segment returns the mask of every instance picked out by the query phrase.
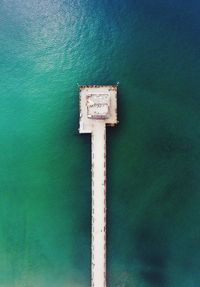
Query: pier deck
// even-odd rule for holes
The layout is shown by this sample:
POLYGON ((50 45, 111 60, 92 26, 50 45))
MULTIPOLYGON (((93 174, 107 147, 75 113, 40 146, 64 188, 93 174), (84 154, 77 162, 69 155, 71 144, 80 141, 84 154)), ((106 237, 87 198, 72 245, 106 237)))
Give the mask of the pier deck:
POLYGON ((92 147, 91 151, 92 163, 92 234, 92 243, 91 250, 92 248, 91 269, 91 287, 106 287, 106 125, 113 125, 117 124, 117 86, 80 86, 80 116, 79 133, 92 133, 92 147))

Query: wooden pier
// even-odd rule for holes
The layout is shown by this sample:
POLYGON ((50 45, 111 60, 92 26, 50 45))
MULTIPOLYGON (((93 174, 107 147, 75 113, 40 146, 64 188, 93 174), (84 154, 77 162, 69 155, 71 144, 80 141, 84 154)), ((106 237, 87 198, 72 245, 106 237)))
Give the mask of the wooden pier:
POLYGON ((92 253, 91 264, 91 287, 106 287, 106 124, 113 126, 117 123, 117 86, 80 86, 80 116, 79 133, 92 133, 92 146, 91 150, 92 166, 92 222, 91 234, 92 238, 92 244, 91 249, 92 253))

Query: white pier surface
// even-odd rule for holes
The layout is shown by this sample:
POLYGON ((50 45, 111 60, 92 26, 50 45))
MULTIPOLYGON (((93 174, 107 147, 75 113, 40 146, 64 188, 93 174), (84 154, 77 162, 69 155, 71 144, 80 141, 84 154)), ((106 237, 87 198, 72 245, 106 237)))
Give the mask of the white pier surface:
POLYGON ((92 155, 92 226, 92 244, 91 248, 92 252, 91 265, 91 287, 106 287, 106 124, 114 126, 117 122, 117 86, 80 86, 80 120, 79 133, 92 133, 92 147, 91 151, 92 155))

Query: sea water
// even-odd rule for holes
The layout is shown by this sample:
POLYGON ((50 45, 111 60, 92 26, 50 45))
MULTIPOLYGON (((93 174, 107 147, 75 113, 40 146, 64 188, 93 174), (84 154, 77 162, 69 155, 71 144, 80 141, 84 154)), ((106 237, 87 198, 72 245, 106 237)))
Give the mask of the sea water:
POLYGON ((108 287, 196 287, 200 285, 200 208, 199 178, 200 168, 200 48, 200 5, 198 0, 153 0, 109 0, 96 1, 88 0, 2 0, 0 8, 0 39, 1 43, 0 64, 0 269, 0 287, 86 287, 90 285, 90 221, 91 213, 90 164, 90 135, 78 135, 79 103, 78 84, 116 84, 119 80, 118 105, 119 126, 107 129, 108 146, 107 187, 108 216, 107 253, 108 287))

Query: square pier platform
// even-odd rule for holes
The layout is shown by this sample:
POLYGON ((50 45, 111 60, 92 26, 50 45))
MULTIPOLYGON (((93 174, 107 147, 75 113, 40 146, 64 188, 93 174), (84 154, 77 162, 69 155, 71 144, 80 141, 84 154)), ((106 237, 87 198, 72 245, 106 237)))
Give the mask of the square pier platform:
POLYGON ((80 118, 79 133, 92 133, 95 122, 100 121, 103 123, 113 126, 117 123, 117 86, 112 85, 108 86, 102 86, 93 85, 89 86, 80 86, 80 118))

